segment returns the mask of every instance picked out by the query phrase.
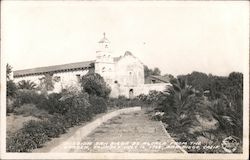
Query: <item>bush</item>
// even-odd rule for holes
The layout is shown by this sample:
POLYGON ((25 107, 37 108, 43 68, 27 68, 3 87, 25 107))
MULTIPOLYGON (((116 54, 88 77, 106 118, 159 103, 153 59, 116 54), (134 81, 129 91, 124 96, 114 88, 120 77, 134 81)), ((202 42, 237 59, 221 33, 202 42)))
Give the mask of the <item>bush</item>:
POLYGON ((10 152, 29 152, 36 148, 42 147, 43 144, 51 138, 53 138, 57 137, 61 134, 66 132, 66 129, 64 128, 62 123, 56 123, 50 120, 55 120, 55 118, 52 119, 44 121, 36 121, 32 120, 27 123, 24 127, 9 138, 7 138, 7 151, 10 152))
POLYGON ((84 92, 68 90, 60 94, 52 94, 47 97, 40 95, 33 91, 22 90, 18 92, 16 104, 20 108, 16 108, 15 111, 17 114, 21 114, 30 115, 41 117, 45 117, 44 114, 48 114, 47 112, 54 114, 41 121, 36 121, 32 120, 25 124, 24 127, 11 137, 7 139, 7 152, 29 152, 36 148, 42 147, 43 144, 51 138, 57 137, 61 134, 65 133, 66 129, 79 124, 82 122, 88 121, 92 118, 93 114, 96 114, 104 112, 107 110, 107 106, 106 101, 103 97, 99 97, 95 95, 90 96, 84 92), (34 104, 27 104, 32 103, 34 104))
POLYGON ((48 112, 44 110, 40 109, 39 109, 33 104, 25 104, 21 106, 22 107, 16 108, 14 109, 14 113, 18 115, 22 115, 21 114, 24 116, 31 116, 36 117, 41 119, 44 118, 48 118, 49 116, 48 112))
POLYGON ((33 140, 36 144, 38 148, 42 146, 45 142, 49 140, 49 138, 47 134, 46 136, 46 131, 43 125, 42 126, 42 122, 32 120, 30 121, 26 124, 25 124, 23 128, 22 127, 23 134, 25 134, 29 135, 29 138, 33 140))
POLYGON ((28 104, 32 103, 36 105, 37 104, 38 104, 43 100, 47 98, 44 95, 40 94, 39 94, 34 90, 28 90, 24 89, 22 90, 18 90, 16 93, 16 97, 15 97, 16 99, 14 103, 14 104, 15 107, 19 107, 23 105, 24 104, 28 104))
POLYGON ((60 99, 62 96, 62 94, 58 93, 53 93, 47 96, 49 97, 45 98, 45 97, 40 100, 38 104, 35 105, 40 109, 43 109, 47 111, 48 111, 49 114, 58 113, 62 113, 63 111, 62 112, 63 107, 62 109, 62 103, 61 105, 60 99))
POLYGON ((110 98, 108 101, 108 106, 111 108, 117 107, 120 108, 132 107, 137 106, 142 106, 143 104, 143 103, 138 97, 131 99, 127 98, 124 96, 120 96, 117 98, 110 98))
POLYGON ((81 82, 82 89, 90 95, 94 95, 99 97, 108 98, 109 94, 110 94, 111 90, 108 86, 104 80, 100 75, 95 73, 96 74, 88 74, 82 77, 81 82))
POLYGON ((6 98, 6 106, 7 106, 6 110, 7 114, 10 113, 14 112, 14 104, 13 106, 14 101, 13 98, 7 97, 6 98))
POLYGON ((101 97, 94 96, 90 96, 89 100, 91 105, 91 112, 95 114, 102 113, 107 111, 107 105, 105 99, 101 97))
POLYGON ((29 134, 24 134, 23 130, 20 130, 17 132, 12 136, 6 139, 6 151, 9 152, 29 152, 36 148, 37 148, 37 144, 33 141, 29 134))
POLYGON ((64 116, 70 126, 72 126, 81 122, 87 121, 91 119, 92 115, 90 108, 90 105, 88 99, 88 94, 81 92, 67 92, 69 93, 64 93, 61 99, 60 98, 61 108, 60 113, 64 116))
POLYGON ((7 93, 6 91, 7 97, 15 97, 17 89, 17 88, 16 84, 11 80, 8 80, 7 83, 7 93))
POLYGON ((45 131, 45 133, 48 137, 52 138, 59 137, 59 135, 65 133, 66 131, 66 130, 63 125, 64 124, 58 123, 54 123, 53 121, 45 120, 47 121, 42 121, 41 124, 45 131))

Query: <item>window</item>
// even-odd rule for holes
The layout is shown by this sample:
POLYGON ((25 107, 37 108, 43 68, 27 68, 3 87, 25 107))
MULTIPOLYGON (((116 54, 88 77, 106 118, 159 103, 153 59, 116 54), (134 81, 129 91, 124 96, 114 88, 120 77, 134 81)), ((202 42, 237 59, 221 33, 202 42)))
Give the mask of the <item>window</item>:
POLYGON ((76 74, 77 80, 79 83, 80 81, 80 77, 81 79, 80 74, 76 74))
POLYGON ((61 78, 60 76, 56 76, 52 79, 56 82, 58 82, 62 79, 61 78))
POLYGON ((102 72, 105 72, 105 67, 103 67, 102 70, 102 72))

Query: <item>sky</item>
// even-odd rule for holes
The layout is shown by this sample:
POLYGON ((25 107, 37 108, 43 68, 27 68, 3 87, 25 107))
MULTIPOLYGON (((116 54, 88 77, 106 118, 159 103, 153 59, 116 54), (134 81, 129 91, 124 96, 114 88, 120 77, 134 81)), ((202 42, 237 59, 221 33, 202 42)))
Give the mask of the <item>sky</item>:
POLYGON ((165 74, 177 75, 190 73, 196 71, 218 75, 227 75, 233 71, 244 72, 244 64, 248 62, 249 42, 249 6, 247 1, 238 2, 234 1, 229 2, 223 1, 139 1, 135 2, 129 1, 125 2, 120 1, 116 2, 112 1, 99 2, 95 1, 8 1, 2 1, 1 8, 1 35, 2 45, 1 49, 2 57, 12 66, 14 70, 76 62, 94 60, 98 49, 98 42, 103 36, 103 31, 111 42, 111 47, 113 56, 118 56, 123 55, 126 51, 130 51, 146 65, 152 68, 157 67, 165 74))

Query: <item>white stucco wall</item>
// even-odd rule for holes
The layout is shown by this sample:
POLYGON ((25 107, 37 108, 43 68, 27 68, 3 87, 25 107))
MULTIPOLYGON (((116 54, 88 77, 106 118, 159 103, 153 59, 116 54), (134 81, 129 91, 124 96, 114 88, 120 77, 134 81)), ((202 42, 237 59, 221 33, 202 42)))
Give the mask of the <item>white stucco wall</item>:
POLYGON ((116 75, 115 76, 115 80, 117 80, 120 85, 128 87, 134 87, 139 85, 144 84, 144 71, 143 64, 135 57, 131 55, 124 55, 115 65, 115 71, 116 75))
POLYGON ((89 70, 80 70, 76 71, 72 71, 57 73, 53 74, 53 77, 58 76, 60 77, 60 81, 59 82, 55 82, 54 84, 54 88, 53 92, 61 92, 61 90, 66 88, 72 86, 80 87, 80 83, 79 83, 77 75, 81 75, 79 76, 81 77, 87 74, 89 70))
MULTIPOLYGON (((81 75, 79 76, 81 77, 87 74, 89 70, 79 70, 77 71, 68 71, 64 72, 56 73, 53 74, 53 78, 55 77, 59 77, 60 80, 58 82, 54 81, 54 88, 53 92, 59 93, 63 89, 72 86, 80 87, 80 84, 78 80, 77 75, 81 75)), ((29 81, 36 83, 39 87, 40 81, 39 79, 45 77, 44 75, 31 75, 33 76, 29 76, 14 78, 14 82, 17 83, 22 80, 31 80, 29 81)))
POLYGON ((40 84, 40 80, 39 79, 45 76, 43 75, 32 75, 32 76, 18 77, 16 77, 13 79, 15 83, 17 83, 23 80, 27 80, 25 81, 30 80, 32 82, 33 82, 38 85, 40 84))

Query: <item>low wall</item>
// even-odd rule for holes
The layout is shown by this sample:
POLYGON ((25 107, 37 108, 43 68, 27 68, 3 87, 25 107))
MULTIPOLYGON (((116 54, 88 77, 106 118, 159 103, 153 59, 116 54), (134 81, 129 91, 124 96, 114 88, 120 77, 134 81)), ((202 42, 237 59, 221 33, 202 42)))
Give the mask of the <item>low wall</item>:
POLYGON ((126 108, 117 110, 110 113, 108 113, 97 119, 92 122, 89 123, 76 131, 76 133, 67 139, 65 141, 49 151, 52 152, 65 152, 65 153, 69 151, 71 149, 66 147, 68 146, 72 146, 73 144, 80 143, 82 139, 92 132, 95 129, 103 123, 114 117, 124 113, 127 113, 136 111, 140 111, 141 109, 141 107, 129 107, 131 108, 126 108))

